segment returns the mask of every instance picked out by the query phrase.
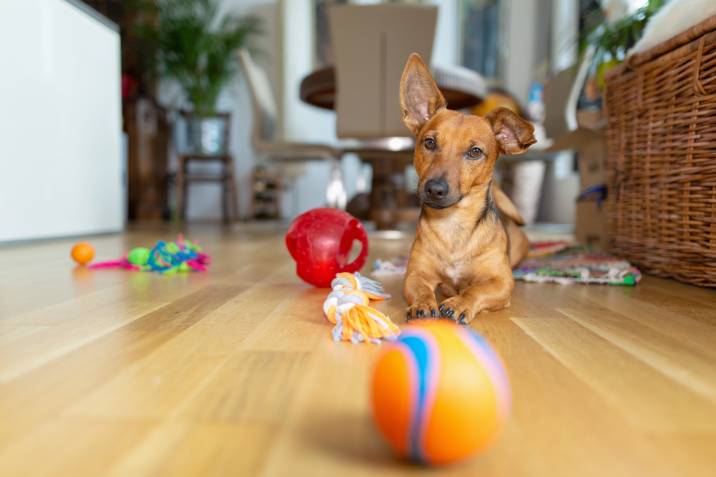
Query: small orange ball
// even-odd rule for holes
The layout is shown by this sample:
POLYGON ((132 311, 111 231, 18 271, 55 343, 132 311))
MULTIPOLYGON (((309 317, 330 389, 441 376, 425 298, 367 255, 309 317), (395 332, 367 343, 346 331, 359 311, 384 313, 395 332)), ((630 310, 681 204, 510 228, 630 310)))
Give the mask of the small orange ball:
POLYGON ((82 242, 73 246, 71 252, 71 256, 74 261, 81 265, 85 265, 91 261, 94 257, 95 251, 91 244, 86 242, 82 242))
POLYGON ((424 464, 448 464, 465 459, 482 451, 495 440, 505 421, 510 405, 510 388, 507 374, 500 358, 489 343, 471 328, 444 321, 421 321, 415 326, 406 327, 396 342, 385 347, 377 362, 373 375, 372 390, 373 415, 379 429, 396 454, 424 464))

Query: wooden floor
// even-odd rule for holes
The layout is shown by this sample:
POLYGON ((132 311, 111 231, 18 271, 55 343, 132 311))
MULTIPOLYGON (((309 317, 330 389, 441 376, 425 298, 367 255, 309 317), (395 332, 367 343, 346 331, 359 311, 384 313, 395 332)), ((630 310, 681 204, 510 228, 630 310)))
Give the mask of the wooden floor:
MULTIPOLYGON (((0 475, 107 476, 183 475, 316 476, 414 475, 517 476, 716 476, 716 292, 647 277, 637 288, 518 284, 509 310, 484 315, 472 325, 496 346, 508 366, 513 390, 513 410, 504 434, 487 453, 467 463, 435 472, 394 460, 368 417, 367 383, 378 346, 334 344, 320 308, 327 291, 306 287, 295 276, 279 232, 196 228, 189 235, 202 240, 216 260, 211 273, 168 276, 128 272, 75 269, 67 257, 71 243, 65 240, 0 249, 0 475)), ((125 235, 92 238, 101 259, 117 258, 126 249, 171 236, 167 230, 142 230, 125 235)), ((408 242, 372 239, 372 259, 406 253, 408 242)), ((384 281, 395 297, 381 307, 402 324, 404 303, 399 293, 401 278, 384 281)))

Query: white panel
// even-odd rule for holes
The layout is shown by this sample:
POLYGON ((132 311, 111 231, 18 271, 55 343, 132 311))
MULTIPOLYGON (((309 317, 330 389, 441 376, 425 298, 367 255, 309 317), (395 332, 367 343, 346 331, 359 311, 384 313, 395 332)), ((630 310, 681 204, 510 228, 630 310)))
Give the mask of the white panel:
POLYGON ((281 53, 283 61, 282 67, 283 77, 283 132, 285 139, 298 141, 331 143, 336 141, 335 124, 335 113, 317 108, 304 103, 299 96, 300 83, 305 76, 313 71, 314 33, 314 2, 310 0, 282 0, 282 30, 283 41, 281 53))
POLYGON ((124 197, 121 145, 120 47, 119 33, 64 0, 0 0, 0 57, 3 63, 0 78, 0 241, 17 240, 116 231, 123 227, 124 197))
POLYGON ((438 6, 438 17, 431 64, 450 66, 460 64, 460 49, 459 4, 456 0, 430 0, 426 3, 434 4, 438 6))
POLYGON ((579 4, 574 0, 554 0, 552 4, 552 29, 551 33, 552 39, 552 49, 551 53, 552 63, 552 72, 556 73, 572 66, 577 59, 579 18, 579 4))

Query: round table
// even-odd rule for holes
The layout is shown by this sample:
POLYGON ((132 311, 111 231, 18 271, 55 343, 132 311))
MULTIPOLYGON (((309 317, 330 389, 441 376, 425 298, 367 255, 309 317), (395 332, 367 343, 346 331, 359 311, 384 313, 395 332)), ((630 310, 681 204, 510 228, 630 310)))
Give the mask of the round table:
MULTIPOLYGON (((460 66, 449 67, 433 66, 432 69, 434 78, 451 109, 461 109, 471 107, 479 103, 487 95, 487 88, 485 80, 478 73, 460 66)), ((332 65, 314 71, 305 76, 301 81, 299 94, 302 101, 317 107, 330 110, 334 110, 336 84, 335 77, 335 69, 332 65)))

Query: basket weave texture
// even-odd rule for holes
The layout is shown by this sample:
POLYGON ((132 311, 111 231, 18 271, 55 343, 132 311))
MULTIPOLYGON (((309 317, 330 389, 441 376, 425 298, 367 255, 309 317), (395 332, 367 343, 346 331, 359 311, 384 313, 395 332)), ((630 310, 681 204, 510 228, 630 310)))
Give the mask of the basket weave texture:
POLYGON ((650 50, 633 56, 624 64, 609 72, 606 79, 606 105, 608 121, 608 213, 610 250, 614 253, 630 260, 646 272, 703 286, 716 287, 716 15, 650 50))

